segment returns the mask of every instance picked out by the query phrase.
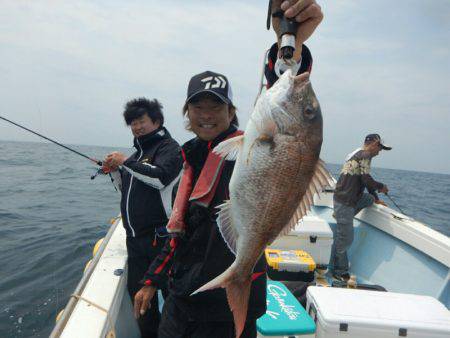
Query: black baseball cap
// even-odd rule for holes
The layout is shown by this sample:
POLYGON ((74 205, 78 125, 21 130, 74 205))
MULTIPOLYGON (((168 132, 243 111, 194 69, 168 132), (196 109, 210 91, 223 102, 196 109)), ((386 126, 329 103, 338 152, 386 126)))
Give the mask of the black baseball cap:
POLYGON ((186 103, 190 102, 194 97, 200 94, 205 93, 211 93, 216 96, 222 101, 227 104, 232 104, 232 93, 230 84, 226 76, 221 74, 210 71, 206 71, 196 75, 191 78, 188 86, 186 103))
POLYGON ((370 134, 365 137, 365 141, 364 142, 365 144, 374 142, 375 141, 379 142, 380 145, 383 150, 390 150, 393 148, 389 146, 385 145, 379 134, 370 134))

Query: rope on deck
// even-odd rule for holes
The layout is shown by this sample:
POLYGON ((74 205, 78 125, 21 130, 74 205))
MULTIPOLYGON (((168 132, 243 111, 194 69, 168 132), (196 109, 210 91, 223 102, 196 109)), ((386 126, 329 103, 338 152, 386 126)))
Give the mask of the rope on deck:
POLYGON ((106 320, 110 329, 106 336, 108 338, 112 338, 116 337, 115 330, 113 323, 108 310, 103 307, 80 295, 76 294, 71 294, 70 298, 71 297, 72 297, 78 300, 81 300, 98 309, 102 311, 106 314, 106 320))

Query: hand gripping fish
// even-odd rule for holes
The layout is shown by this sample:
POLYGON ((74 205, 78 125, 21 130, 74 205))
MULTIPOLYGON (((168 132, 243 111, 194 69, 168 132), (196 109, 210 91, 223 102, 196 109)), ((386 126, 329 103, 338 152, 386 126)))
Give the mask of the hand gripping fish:
POLYGON ((223 273, 194 292, 195 293, 220 287, 225 288, 230 308, 233 313, 237 338, 241 335, 246 320, 253 268, 267 246, 279 235, 288 233, 305 214, 313 203, 313 194, 321 192, 323 187, 330 184, 331 177, 319 157, 322 141, 322 118, 320 106, 309 81, 308 72, 294 77, 290 70, 285 72, 275 85, 259 98, 243 135, 224 141, 213 150, 228 160, 237 160, 230 182, 230 199, 220 206, 217 221, 221 233, 229 248, 236 256, 234 263, 223 273))

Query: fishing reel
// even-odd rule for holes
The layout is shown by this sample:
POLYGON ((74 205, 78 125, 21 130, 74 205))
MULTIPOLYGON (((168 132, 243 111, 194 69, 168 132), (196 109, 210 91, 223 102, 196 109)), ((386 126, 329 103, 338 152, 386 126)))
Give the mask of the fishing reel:
POLYGON ((291 69, 296 70, 294 73, 297 71, 300 66, 293 58, 295 50, 296 44, 296 35, 299 23, 294 20, 286 18, 283 11, 280 8, 272 13, 272 0, 270 0, 269 3, 267 18, 267 28, 269 31, 271 22, 271 17, 278 18, 280 21, 280 28, 279 37, 281 41, 279 48, 279 55, 275 64, 275 72, 279 78, 286 70, 291 69))
POLYGON ((106 175, 110 174, 111 169, 107 166, 101 161, 93 158, 89 158, 90 160, 99 166, 99 168, 90 176, 91 180, 95 179, 98 175, 106 175))
POLYGON ((115 189, 117 192, 117 188, 113 181, 115 181, 112 175, 111 174, 111 170, 107 167, 102 164, 102 166, 95 171, 91 176, 91 180, 93 180, 99 175, 109 175, 111 182, 112 182, 115 189))
POLYGON ((104 167, 102 167, 98 168, 90 177, 92 181, 94 179, 99 175, 105 175, 109 174, 105 172, 103 168, 104 167))

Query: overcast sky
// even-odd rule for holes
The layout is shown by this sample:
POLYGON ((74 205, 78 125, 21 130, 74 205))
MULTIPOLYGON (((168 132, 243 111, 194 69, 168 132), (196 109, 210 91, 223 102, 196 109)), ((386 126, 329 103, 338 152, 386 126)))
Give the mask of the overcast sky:
MULTIPOLYGON (((0 0, 0 114, 65 143, 130 147, 131 135, 121 116, 124 103, 129 99, 142 96, 159 99, 163 103, 168 129, 182 143, 192 136, 183 129, 181 112, 189 77, 204 70, 212 70, 226 74, 231 82, 243 129, 251 111, 259 81, 263 53, 274 41, 274 33, 265 29, 267 1, 258 0, 224 1, 38 1, 0 0)), ((450 175, 450 0, 435 0, 363 1, 359 0, 319 1, 325 15, 324 21, 308 41, 314 60, 312 82, 322 107, 324 119, 324 140, 322 158, 330 163, 341 163, 347 154, 359 145, 367 133, 378 132, 394 149, 379 156, 373 161, 373 166, 445 173, 450 175)), ((36 137, 0 121, 0 139, 7 140, 37 141, 36 137)))

